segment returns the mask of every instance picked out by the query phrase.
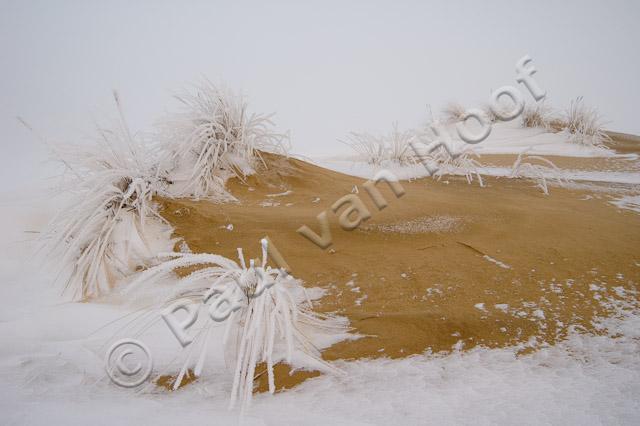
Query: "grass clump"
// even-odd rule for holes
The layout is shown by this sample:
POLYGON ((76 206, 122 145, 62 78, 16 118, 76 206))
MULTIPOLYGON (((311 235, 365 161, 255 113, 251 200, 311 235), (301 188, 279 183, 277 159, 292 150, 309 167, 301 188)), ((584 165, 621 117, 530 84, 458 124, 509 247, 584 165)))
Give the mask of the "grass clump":
POLYGON ((463 120, 465 116, 466 110, 464 106, 458 103, 454 102, 450 102, 441 110, 442 118, 443 122, 448 124, 455 123, 459 122, 463 120))
POLYGON ((288 146, 288 134, 275 132, 272 114, 257 114, 249 112, 246 98, 227 89, 219 87, 206 80, 193 91, 175 96, 182 105, 183 110, 169 118, 161 127, 161 137, 165 142, 169 166, 173 171, 175 185, 172 190, 175 196, 212 199, 220 201, 234 198, 225 189, 225 181, 232 176, 242 180, 247 176, 254 173, 257 167, 266 166, 261 156, 260 151, 286 153, 288 146))
POLYGON ((540 156, 530 156, 525 153, 520 153, 513 165, 509 177, 512 178, 525 178, 532 179, 536 182, 536 186, 541 189, 545 195, 549 195, 549 188, 548 181, 552 181, 561 186, 568 182, 563 173, 552 161, 540 156))
POLYGON ((348 135, 347 140, 343 142, 355 151, 369 164, 378 166, 386 163, 390 163, 400 165, 410 165, 415 163, 410 144, 416 136, 412 130, 401 131, 397 123, 393 123, 391 132, 382 136, 377 136, 367 133, 361 133, 353 132, 348 135))
POLYGON ((257 366, 266 364, 269 393, 276 392, 274 366, 283 361, 290 365, 299 364, 310 364, 326 372, 337 372, 336 368, 321 359, 320 351, 312 344, 312 336, 345 332, 347 328, 344 321, 334 316, 315 313, 300 280, 267 265, 268 241, 262 239, 262 262, 251 260, 247 266, 242 250, 238 249, 239 263, 215 254, 169 253, 166 261, 141 273, 132 286, 145 282, 154 283, 163 278, 176 279, 174 295, 168 299, 161 309, 179 302, 198 305, 203 312, 203 322, 195 338, 189 345, 189 355, 176 378, 171 380, 172 389, 178 389, 184 382, 202 374, 206 357, 210 332, 222 323, 209 317, 210 313, 224 314, 225 334, 221 343, 230 362, 234 365, 230 406, 240 402, 243 408, 248 407, 252 399, 257 366), (179 279, 173 273, 177 270, 189 270, 193 271, 179 279))
POLYGON ((521 121, 522 127, 529 128, 542 128, 546 130, 551 130, 554 118, 552 109, 544 102, 538 102, 532 105, 527 105, 524 109, 521 115, 521 121))
POLYGON ((594 107, 589 107, 584 104, 581 96, 572 101, 569 107, 565 112, 564 117, 564 127, 570 134, 570 141, 584 145, 598 147, 602 147, 606 142, 610 142, 610 138, 603 127, 605 123, 599 111, 594 107))
POLYGON ((156 193, 163 193, 169 183, 168 178, 160 173, 155 164, 155 153, 150 149, 145 148, 130 131, 124 119, 119 99, 115 93, 115 99, 120 115, 118 125, 111 129, 99 128, 96 146, 65 146, 54 149, 54 157, 64 165, 67 179, 64 190, 69 197, 66 205, 52 221, 44 234, 46 244, 53 255, 60 254, 61 276, 65 277, 65 289, 72 291, 74 299, 86 299, 98 296, 112 288, 118 280, 134 273, 136 269, 147 266, 151 262, 156 246, 163 245, 161 235, 168 233, 168 226, 158 213, 152 198, 156 193))

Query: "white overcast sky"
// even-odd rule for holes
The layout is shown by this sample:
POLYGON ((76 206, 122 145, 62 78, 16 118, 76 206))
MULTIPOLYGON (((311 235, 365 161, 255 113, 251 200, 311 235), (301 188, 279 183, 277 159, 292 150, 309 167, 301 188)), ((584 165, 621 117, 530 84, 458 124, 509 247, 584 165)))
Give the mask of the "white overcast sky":
POLYGON ((488 100, 490 90, 506 84, 516 86, 514 63, 525 54, 531 55, 539 71, 535 76, 553 105, 563 109, 575 96, 583 95, 587 104, 597 106, 614 130, 640 134, 640 122, 636 110, 640 96, 640 24, 640 1, 495 1, 389 2, 355 1, 282 2, 144 1, 0 1, 0 124, 2 131, 2 156, 16 159, 3 169, 1 177, 21 178, 43 156, 36 140, 14 118, 21 115, 50 140, 76 142, 89 135, 94 121, 113 114, 111 89, 119 90, 129 122, 134 130, 147 131, 164 112, 175 109, 171 94, 204 76, 247 93, 254 111, 276 113, 277 127, 292 131, 294 152, 308 154, 343 152, 346 148, 336 140, 351 130, 387 131, 395 120, 403 127, 413 127, 424 121, 428 103, 436 111, 450 100, 474 107, 488 100))

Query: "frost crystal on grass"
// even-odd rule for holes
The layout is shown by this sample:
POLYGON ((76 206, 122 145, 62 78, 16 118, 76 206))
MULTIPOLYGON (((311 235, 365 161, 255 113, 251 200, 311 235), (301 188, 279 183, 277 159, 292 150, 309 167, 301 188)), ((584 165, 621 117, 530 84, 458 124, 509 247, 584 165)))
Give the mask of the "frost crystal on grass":
MULTIPOLYGON (((176 294, 168 300, 166 306, 181 302, 198 303, 211 314, 215 307, 237 305, 237 308, 229 309, 223 343, 227 356, 231 357, 235 364, 231 397, 231 408, 240 400, 243 408, 250 404, 253 392, 256 366, 260 363, 266 362, 270 394, 275 392, 274 364, 283 361, 292 366, 298 363, 328 372, 339 371, 321 359, 320 352, 311 341, 312 335, 341 333, 347 330, 345 322, 338 318, 313 312, 312 306, 300 281, 278 269, 267 266, 267 240, 262 239, 262 261, 258 267, 252 259, 247 267, 241 248, 238 252, 240 264, 224 257, 212 254, 173 253, 167 254, 168 260, 145 271, 132 283, 132 287, 164 277, 173 277, 176 269, 202 267, 177 280, 176 294)), ((174 388, 178 387, 189 368, 193 366, 196 377, 201 374, 207 348, 206 337, 210 328, 215 325, 216 321, 208 321, 187 349, 200 348, 200 354, 195 365, 191 358, 192 349, 174 384, 174 388)))
POLYGON ((540 188, 546 196, 549 194, 547 179, 551 179, 561 186, 568 182, 561 170, 552 162, 545 158, 538 156, 527 156, 524 152, 519 154, 512 167, 510 175, 511 178, 521 177, 536 180, 536 186, 540 188), (536 164, 531 161, 537 161, 544 164, 536 164))
POLYGON ((391 133, 381 136, 375 136, 365 132, 361 133, 351 132, 344 143, 349 146, 361 156, 367 163, 375 165, 381 165, 385 163, 393 163, 401 165, 410 165, 415 164, 410 145, 410 143, 415 138, 415 134, 410 130, 400 131, 397 123, 394 123, 391 133))
POLYGON ((232 196, 227 192, 224 185, 228 178, 235 177, 242 181, 255 172, 256 167, 265 165, 260 151, 267 151, 285 154, 288 147, 288 134, 276 133, 270 115, 249 113, 247 101, 243 96, 226 89, 220 88, 206 80, 197 87, 195 93, 186 93, 175 97, 183 104, 184 111, 169 118, 161 127, 161 137, 164 141, 167 157, 164 161, 165 166, 171 170, 175 183, 171 191, 177 196, 213 199, 217 201, 233 200, 232 196))
POLYGON ((602 117, 596 108, 584 106, 583 97, 579 97, 571 102, 570 106, 565 113, 564 126, 570 134, 570 141, 588 146, 601 147, 607 142, 611 140, 603 128, 604 122, 602 117))
POLYGON ((164 190, 168 182, 165 176, 161 175, 154 165, 154 152, 144 148, 130 132, 124 119, 116 93, 115 98, 120 114, 119 126, 114 129, 99 129, 98 145, 91 147, 69 147, 55 148, 53 155, 65 166, 70 177, 67 190, 72 195, 65 208, 53 219, 44 235, 50 250, 60 262, 62 275, 66 277, 66 287, 72 291, 75 299, 85 299, 97 296, 112 288, 118 280, 135 272, 136 268, 147 265, 160 245, 166 251, 170 228, 158 214, 152 200, 153 195, 164 190))
POLYGON ((529 128, 538 127, 549 131, 552 127, 553 123, 557 122, 553 114, 553 110, 544 101, 533 104, 533 106, 527 105, 522 113, 521 118, 522 127, 529 128))
POLYGON ((463 120, 466 114, 466 110, 464 106, 458 103, 451 102, 444 107, 441 112, 443 117, 443 121, 449 124, 459 122, 463 120))

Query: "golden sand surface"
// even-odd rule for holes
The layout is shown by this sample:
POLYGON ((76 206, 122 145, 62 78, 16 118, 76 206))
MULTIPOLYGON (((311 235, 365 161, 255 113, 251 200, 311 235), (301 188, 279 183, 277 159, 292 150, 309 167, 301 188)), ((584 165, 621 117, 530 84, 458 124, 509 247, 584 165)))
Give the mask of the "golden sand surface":
MULTIPOLYGON (((592 320, 612 313, 611 300, 636 298, 640 276, 640 213, 619 209, 609 202, 615 197, 606 191, 553 187, 547 197, 528 179, 485 178, 486 187, 453 176, 439 182, 429 178, 401 182, 406 194, 397 199, 384 182, 377 185, 390 205, 379 211, 362 187, 365 180, 324 169, 299 160, 266 155, 268 168, 244 182, 230 181, 228 187, 239 203, 216 204, 205 201, 161 199, 162 213, 193 252, 217 253, 235 259, 237 247, 243 247, 245 255, 257 258, 260 254, 259 240, 268 235, 291 268, 292 275, 305 281, 305 286, 323 288, 327 293, 314 303, 316 310, 347 316, 360 339, 341 342, 323 351, 326 360, 385 357, 398 358, 420 353, 471 349, 479 344, 488 348, 520 345, 522 353, 563 339, 570 330, 599 333, 592 320), (354 231, 344 231, 330 207, 336 200, 355 191, 371 212, 371 218, 354 231), (327 210, 333 242, 332 247, 322 250, 295 231, 304 223, 320 234, 317 214, 327 210)), ((290 376, 288 366, 281 366, 275 378, 287 388, 311 376, 307 371, 290 376)), ((593 164, 593 159, 568 159, 576 166, 593 164)), ((492 156, 495 161, 510 162, 509 156, 492 156)), ((257 378, 260 390, 267 386, 257 378)))

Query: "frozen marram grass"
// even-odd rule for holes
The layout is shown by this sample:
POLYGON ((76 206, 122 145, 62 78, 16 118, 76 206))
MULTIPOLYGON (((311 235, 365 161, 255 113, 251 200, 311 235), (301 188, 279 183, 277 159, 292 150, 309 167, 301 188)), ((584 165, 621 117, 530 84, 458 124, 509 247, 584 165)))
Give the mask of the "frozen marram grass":
POLYGON ((182 111, 166 118, 160 125, 160 139, 164 141, 165 157, 162 165, 173 171, 173 195, 181 197, 205 198, 216 201, 228 201, 234 198, 225 188, 225 181, 232 176, 243 181, 245 177, 255 172, 256 168, 265 165, 260 152, 267 151, 285 154, 288 148, 288 134, 275 132, 272 115, 250 113, 246 97, 205 80, 191 91, 175 96, 183 107, 182 111))
POLYGON ((611 140, 605 131, 603 127, 605 123, 599 111, 594 107, 589 107, 584 104, 581 96, 572 101, 569 107, 565 112, 564 121, 564 125, 570 136, 570 141, 581 144, 590 146, 601 147, 607 142, 611 140))
POLYGON ((521 115, 521 122, 523 127, 528 128, 533 128, 535 127, 550 130, 557 120, 553 113, 552 108, 544 101, 537 102, 532 105, 526 105, 521 115))
MULTIPOLYGON (((134 302, 136 287, 152 289, 155 281, 173 277, 177 284, 169 291, 158 286, 154 300, 161 298, 163 307, 179 302, 199 302, 205 309, 205 302, 228 296, 242 301, 240 309, 232 311, 227 321, 223 345, 235 364, 231 406, 240 400, 244 409, 252 399, 256 366, 265 362, 270 393, 275 392, 274 364, 285 360, 291 366, 331 372, 339 371, 322 360, 313 339, 325 334, 329 340, 346 331, 346 321, 332 316, 315 313, 300 281, 267 266, 267 243, 264 239, 262 264, 257 267, 251 259, 248 268, 240 249, 240 264, 215 254, 171 253, 175 241, 171 239, 172 229, 159 214, 153 196, 205 198, 219 203, 234 199, 225 189, 226 180, 231 177, 243 179, 266 165, 261 156, 262 151, 284 152, 287 135, 273 132, 270 116, 249 114, 244 98, 206 83, 195 94, 180 97, 187 110, 164 123, 161 143, 143 143, 128 129, 117 94, 115 98, 119 113, 118 125, 108 129, 100 128, 94 146, 57 147, 53 154, 67 169, 69 203, 51 223, 45 237, 50 251, 62 266, 67 288, 73 291, 75 299, 88 300, 110 293, 117 284, 130 282, 120 294, 134 302), (194 271, 179 280, 173 271, 196 267, 194 271)), ((186 348, 187 356, 173 387, 178 388, 191 366, 198 377, 203 370, 209 332, 214 322, 210 321, 198 333, 195 341, 186 348), (197 360, 192 359, 197 347, 199 351, 197 360)))
POLYGON ((532 179, 536 182, 536 186, 541 189, 545 195, 549 195, 548 180, 550 180, 561 186, 565 185, 568 181, 562 170, 557 167, 553 162, 543 157, 534 155, 526 155, 526 151, 519 154, 511 169, 509 178, 525 178, 532 179))
POLYGON ((335 374, 339 370, 322 360, 319 349, 313 344, 313 337, 319 334, 333 335, 346 332, 346 321, 337 317, 315 313, 301 281, 282 271, 267 266, 267 239, 262 239, 262 262, 258 267, 251 258, 248 268, 242 250, 238 248, 239 264, 227 258, 215 254, 168 253, 166 261, 141 273, 131 285, 135 288, 145 283, 151 284, 168 278, 176 280, 175 293, 163 306, 192 304, 213 314, 200 329, 188 348, 188 355, 173 385, 174 390, 179 387, 188 369, 192 367, 196 377, 201 375, 207 350, 209 346, 209 332, 216 323, 223 320, 227 323, 222 344, 234 364, 233 381, 230 404, 231 409, 239 399, 244 409, 249 406, 253 395, 256 366, 265 362, 270 394, 275 392, 274 365, 282 361, 294 367, 305 367, 335 374), (178 280, 175 274, 176 269, 201 267, 178 280), (194 353, 196 347, 200 354, 194 353))
POLYGON ((426 160, 436 164, 437 169, 433 175, 437 180, 441 180, 444 175, 463 175, 470 185, 474 180, 474 175, 480 186, 485 186, 479 169, 483 165, 473 157, 480 158, 471 148, 464 149, 460 154, 455 157, 451 156, 444 148, 438 148, 430 158, 426 160))
POLYGON ((359 154, 361 158, 369 164, 378 166, 386 164, 407 165, 415 164, 410 143, 415 139, 415 133, 411 130, 400 130, 397 121, 389 133, 381 136, 377 136, 366 132, 351 132, 343 142, 359 154))
POLYGON ((343 142, 349 146, 368 164, 379 166, 387 159, 385 142, 382 137, 377 136, 364 132, 352 132, 347 136, 347 140, 343 142))
POLYGON ((476 177, 481 187, 484 183, 478 169, 482 164, 473 157, 479 157, 471 148, 467 147, 455 157, 450 155, 442 146, 429 153, 421 149, 427 146, 434 140, 433 132, 427 127, 420 130, 411 129, 403 131, 399 129, 398 124, 394 123, 391 133, 381 136, 377 136, 364 132, 360 133, 352 132, 344 143, 349 146, 358 154, 360 159, 368 164, 378 168, 383 167, 410 167, 427 162, 435 171, 433 177, 439 180, 446 175, 463 175, 470 184, 476 177))
POLYGON ((64 164, 69 178, 64 193, 71 197, 65 209, 54 219, 45 235, 50 251, 63 267, 61 273, 76 299, 87 299, 106 293, 120 280, 132 274, 136 269, 151 266, 155 253, 171 249, 170 228, 157 212, 153 197, 158 194, 169 197, 205 198, 217 202, 235 200, 224 187, 228 178, 236 177, 242 180, 261 167, 267 167, 260 152, 269 151, 285 154, 289 135, 274 130, 270 115, 249 113, 246 98, 205 81, 197 87, 195 93, 177 96, 184 106, 184 111, 173 115, 160 125, 161 132, 145 143, 127 127, 119 98, 115 96, 120 121, 112 128, 99 128, 94 146, 53 147, 54 158, 64 164))
MULTIPOLYGON (((428 175, 438 180, 448 175, 462 175, 470 184, 476 179, 480 186, 484 185, 481 171, 486 168, 479 160, 478 153, 525 154, 530 150, 552 155, 564 155, 578 153, 591 155, 595 152, 602 155, 613 155, 613 151, 607 149, 605 143, 611 140, 604 128, 602 117, 598 111, 583 104, 582 97, 578 97, 564 113, 557 112, 544 101, 534 103, 525 107, 515 127, 529 129, 540 129, 540 133, 529 132, 526 137, 513 133, 504 133, 514 127, 500 121, 490 105, 485 104, 481 108, 495 130, 477 151, 458 139, 453 142, 459 149, 458 154, 452 156, 443 146, 428 153, 426 148, 438 139, 433 133, 432 126, 436 125, 454 137, 457 127, 466 115, 464 107, 457 103, 450 103, 441 111, 440 121, 428 120, 424 127, 400 132, 396 125, 389 135, 377 136, 364 132, 351 134, 346 142, 358 154, 359 160, 371 167, 362 167, 357 173, 367 177, 381 168, 387 168, 407 178, 425 176, 417 166, 427 164, 428 175), (509 147, 505 145, 510 139, 521 137, 509 147)), ((544 170, 551 179, 560 184, 564 182, 556 167, 538 155, 534 164, 520 157, 506 175, 513 178, 520 177, 534 179, 543 192, 548 193, 547 177, 542 176, 544 170)), ((507 111, 513 108, 501 102, 496 108, 507 111)), ((352 167, 340 170, 347 173, 355 173, 352 167)))
POLYGON ((440 180, 447 175, 463 175, 469 184, 473 182, 475 176, 480 186, 484 185, 479 169, 483 166, 478 160, 479 156, 471 146, 464 146, 458 153, 451 153, 443 146, 430 150, 427 148, 437 139, 431 126, 430 125, 415 133, 415 143, 413 143, 412 152, 415 162, 423 164, 428 169, 433 171, 432 176, 435 179, 440 180))
POLYGON ((539 128, 549 131, 564 131, 567 133, 569 142, 598 148, 603 147, 606 142, 612 141, 604 129, 605 121, 597 108, 588 106, 584 104, 583 97, 580 96, 573 100, 565 111, 561 113, 555 111, 545 101, 526 106, 521 116, 521 122, 523 127, 528 128, 539 128))
POLYGON ((64 164, 67 178, 65 192, 70 197, 65 208, 53 219, 44 235, 44 242, 50 254, 59 261, 61 275, 65 281, 65 288, 72 292, 75 299, 88 299, 109 291, 118 280, 130 275, 137 269, 151 264, 155 251, 170 248, 170 228, 157 212, 152 197, 166 189, 168 182, 167 176, 160 173, 154 162, 156 155, 149 147, 139 143, 136 136, 131 133, 124 119, 119 100, 115 93, 115 99, 120 115, 119 123, 111 129, 99 128, 96 143, 92 146, 66 146, 53 148, 54 158, 64 164))
POLYGON ((449 102, 441 111, 442 120, 446 123, 450 124, 459 122, 463 120, 466 114, 466 108, 462 104, 454 102, 449 102))
MULTIPOLYGON (((97 142, 91 146, 56 147, 53 154, 65 167, 68 180, 66 191, 70 198, 66 206, 51 223, 44 237, 50 251, 62 266, 67 288, 73 292, 75 299, 86 300, 107 294, 118 284, 132 277, 125 293, 143 284, 173 276, 176 269, 191 267, 201 268, 180 279, 170 295, 158 288, 164 306, 178 302, 203 302, 229 296, 243 301, 241 308, 230 313, 223 344, 236 362, 231 405, 241 399, 243 407, 251 401, 256 365, 265 361, 270 393, 275 391, 273 365, 280 362, 327 371, 338 371, 321 359, 319 351, 309 336, 320 334, 333 335, 346 330, 346 322, 333 316, 314 313, 300 281, 267 266, 267 242, 263 239, 263 257, 261 266, 247 266, 240 250, 240 265, 221 256, 210 254, 177 253, 161 254, 172 250, 171 228, 158 213, 153 197, 157 195, 203 197, 220 202, 232 199, 225 189, 226 180, 232 176, 242 179, 258 168, 263 150, 282 150, 286 135, 272 132, 269 116, 248 114, 245 99, 206 83, 195 95, 180 97, 188 109, 163 126, 166 138, 162 144, 144 144, 128 129, 117 94, 115 98, 119 113, 118 125, 109 129, 99 127, 97 142)), ((193 371, 197 376, 202 373, 211 321, 188 349, 189 354, 175 382, 175 387, 179 386, 193 361, 191 355, 197 346, 201 351, 193 371)))

